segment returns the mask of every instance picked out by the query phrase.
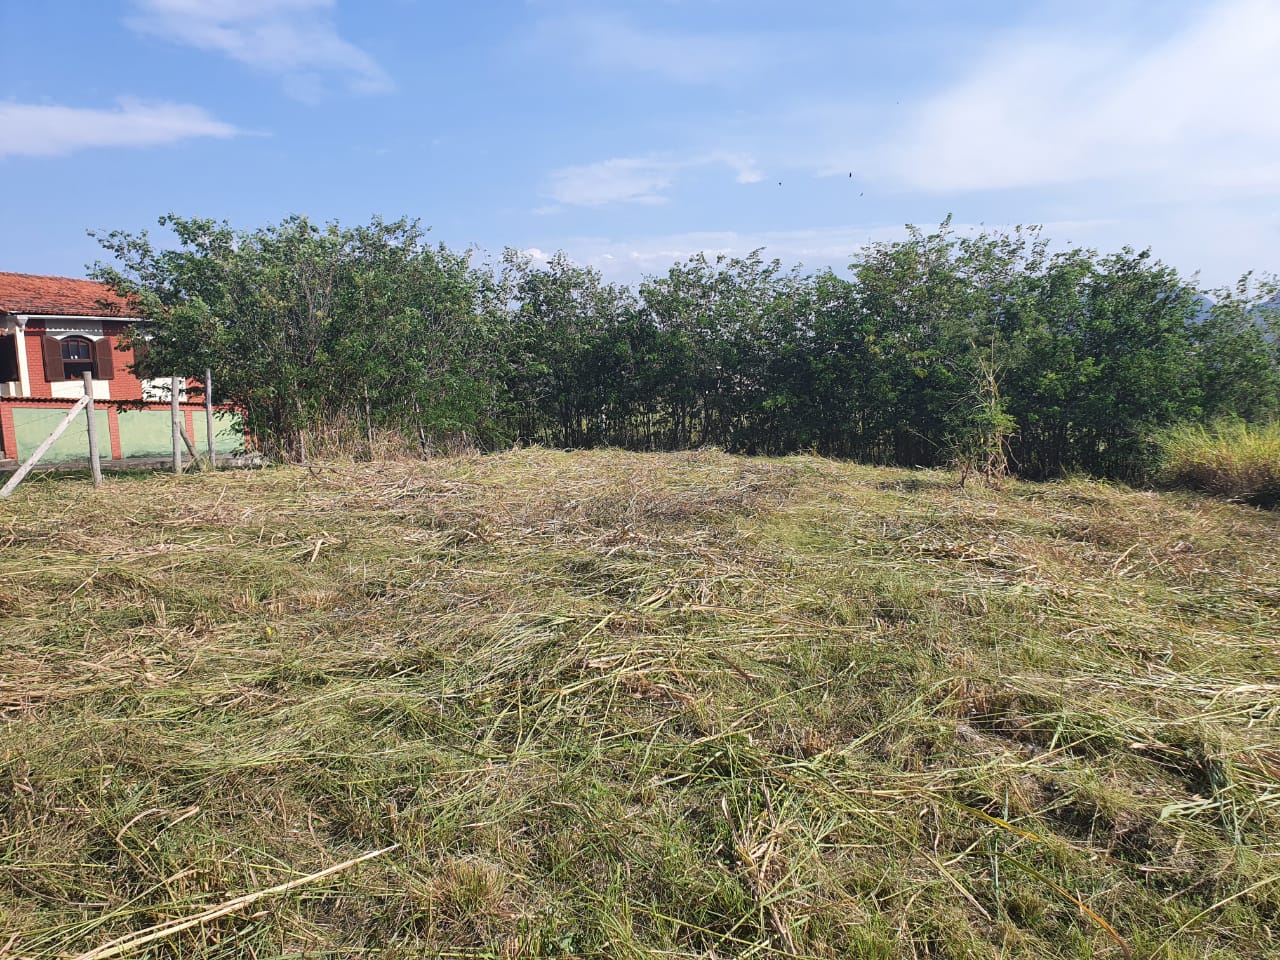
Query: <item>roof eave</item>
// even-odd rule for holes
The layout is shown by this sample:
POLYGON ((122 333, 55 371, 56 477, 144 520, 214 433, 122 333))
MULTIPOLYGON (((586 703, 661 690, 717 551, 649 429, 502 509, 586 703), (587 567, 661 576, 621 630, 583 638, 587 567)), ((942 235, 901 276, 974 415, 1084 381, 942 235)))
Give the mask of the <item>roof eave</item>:
POLYGON ((124 316, 105 314, 75 314, 16 312, 0 311, 0 316, 10 317, 23 320, 80 320, 101 321, 106 320, 124 322, 141 322, 144 318, 129 316, 124 316))

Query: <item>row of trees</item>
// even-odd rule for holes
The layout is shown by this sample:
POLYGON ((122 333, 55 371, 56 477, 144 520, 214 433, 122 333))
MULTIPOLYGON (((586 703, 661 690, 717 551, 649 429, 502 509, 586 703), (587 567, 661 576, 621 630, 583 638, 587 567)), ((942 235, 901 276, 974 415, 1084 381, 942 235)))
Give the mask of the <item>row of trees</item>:
POLYGON ((177 246, 157 248, 145 234, 112 233, 98 238, 114 260, 95 274, 141 303, 149 346, 145 362, 157 372, 198 373, 211 366, 224 399, 244 410, 251 431, 277 454, 305 458, 307 436, 334 422, 362 422, 415 438, 426 447, 461 433, 488 447, 521 440, 552 445, 672 449, 707 443, 756 454, 806 450, 885 463, 935 466, 995 444, 1024 476, 1046 476, 1077 469, 1120 478, 1140 474, 1150 431, 1173 422, 1224 417, 1264 420, 1280 415, 1280 319, 1275 281, 1245 277, 1234 289, 1203 291, 1146 253, 1128 249, 1107 256, 1088 249, 1053 250, 1035 227, 1005 233, 959 234, 947 224, 859 250, 847 275, 804 273, 761 258, 694 257, 630 289, 561 256, 539 263, 510 250, 494 265, 429 242, 417 223, 375 221, 357 228, 321 227, 299 216, 247 233, 216 221, 169 216, 160 221, 177 235, 177 246))

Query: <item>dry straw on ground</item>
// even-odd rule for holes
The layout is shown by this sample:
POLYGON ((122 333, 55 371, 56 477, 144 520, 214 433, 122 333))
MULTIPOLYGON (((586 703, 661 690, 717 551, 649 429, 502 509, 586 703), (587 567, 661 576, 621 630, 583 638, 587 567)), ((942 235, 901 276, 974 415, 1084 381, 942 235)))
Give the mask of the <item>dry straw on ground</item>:
POLYGON ((0 956, 65 957, 121 943, 135 957, 998 957, 1267 958, 1280 951, 1280 516, 1211 500, 1083 482, 957 490, 952 476, 854 467, 811 458, 754 461, 711 452, 657 456, 531 450, 427 462, 110 479, 101 493, 71 479, 30 483, 0 511, 0 956))

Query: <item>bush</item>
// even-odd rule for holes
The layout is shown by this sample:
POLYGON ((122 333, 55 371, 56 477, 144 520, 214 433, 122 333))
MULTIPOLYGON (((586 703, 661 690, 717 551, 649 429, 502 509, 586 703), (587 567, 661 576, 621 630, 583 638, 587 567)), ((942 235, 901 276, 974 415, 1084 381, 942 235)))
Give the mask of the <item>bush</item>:
POLYGON ((1171 483, 1270 508, 1280 505, 1280 422, 1263 425, 1253 425, 1240 421, 1220 421, 1208 427, 1196 424, 1183 424, 1166 431, 1159 439, 1163 477, 1171 483))

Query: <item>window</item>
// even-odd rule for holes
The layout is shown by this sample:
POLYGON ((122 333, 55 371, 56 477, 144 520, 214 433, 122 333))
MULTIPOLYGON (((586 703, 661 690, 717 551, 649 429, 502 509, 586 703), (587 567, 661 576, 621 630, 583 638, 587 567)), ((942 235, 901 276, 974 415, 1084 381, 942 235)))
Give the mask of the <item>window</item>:
POLYGON ((12 334, 0 335, 0 383, 15 382, 20 379, 17 351, 20 337, 12 334))
POLYGON ((79 380, 85 372, 94 373, 92 344, 86 337, 71 336, 62 339, 61 344, 64 378, 70 380, 79 380))
POLYGON ((74 335, 63 337, 44 335, 43 340, 43 352, 45 379, 48 383, 81 379, 84 373, 90 372, 94 380, 112 380, 114 375, 112 341, 105 336, 95 341, 83 335, 74 335))

